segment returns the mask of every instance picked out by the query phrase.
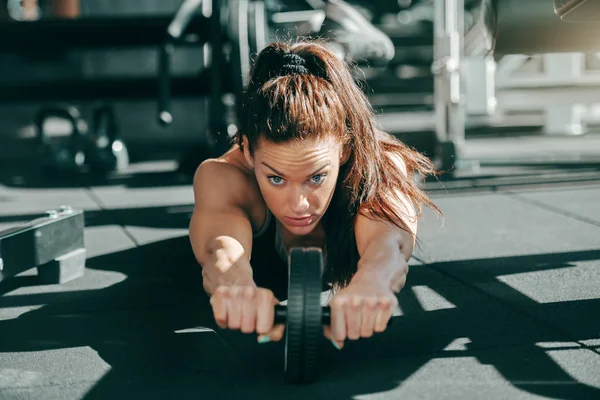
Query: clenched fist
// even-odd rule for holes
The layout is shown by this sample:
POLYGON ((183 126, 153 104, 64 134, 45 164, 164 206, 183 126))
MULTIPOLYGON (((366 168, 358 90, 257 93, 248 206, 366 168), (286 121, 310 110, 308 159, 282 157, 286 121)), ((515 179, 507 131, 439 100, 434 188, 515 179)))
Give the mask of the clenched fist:
POLYGON ((218 286, 209 300, 212 307, 215 320, 218 326, 223 329, 241 330, 241 332, 248 334, 256 332, 259 336, 258 341, 262 343, 281 340, 285 329, 285 325, 274 325, 274 306, 279 303, 271 290, 250 285, 234 285, 230 286, 218 286))
POLYGON ((362 280, 357 280, 352 282, 333 297, 329 304, 331 308, 331 326, 324 326, 324 334, 340 350, 346 339, 355 340, 362 338, 368 338, 385 330, 395 308, 398 304, 397 298, 390 288, 376 281, 362 280))

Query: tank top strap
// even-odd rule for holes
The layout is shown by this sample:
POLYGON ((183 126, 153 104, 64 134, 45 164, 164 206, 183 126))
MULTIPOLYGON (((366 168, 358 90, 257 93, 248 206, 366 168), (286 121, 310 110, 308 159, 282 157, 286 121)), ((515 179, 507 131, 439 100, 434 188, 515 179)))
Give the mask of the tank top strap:
POLYGON ((275 244, 274 242, 275 250, 275 251, 280 258, 282 260, 286 262, 287 262, 288 258, 288 249, 287 249, 283 240, 283 234, 279 223, 276 223, 275 244))
POLYGON ((271 212, 269 208, 267 206, 266 209, 266 215, 265 222, 261 228, 256 232, 253 234, 253 238, 258 238, 264 235, 267 231, 271 223, 273 217, 271 212))

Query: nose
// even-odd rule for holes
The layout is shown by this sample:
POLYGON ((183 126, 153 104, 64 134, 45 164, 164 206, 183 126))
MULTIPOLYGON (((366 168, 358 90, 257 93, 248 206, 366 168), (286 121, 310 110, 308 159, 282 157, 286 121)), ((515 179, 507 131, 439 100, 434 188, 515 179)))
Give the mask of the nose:
POLYGON ((309 208, 309 204, 307 196, 305 192, 300 188, 292 189, 290 202, 291 204, 291 209, 296 215, 300 216, 304 214, 309 208))

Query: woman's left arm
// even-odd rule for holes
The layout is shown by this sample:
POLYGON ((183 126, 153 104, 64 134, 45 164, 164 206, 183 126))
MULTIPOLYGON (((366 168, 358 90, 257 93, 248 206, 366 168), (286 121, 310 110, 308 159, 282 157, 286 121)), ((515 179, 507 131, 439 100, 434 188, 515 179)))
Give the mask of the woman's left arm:
POLYGON ((396 227, 386 222, 373 220, 361 214, 355 222, 356 240, 360 256, 357 271, 347 286, 334 295, 329 304, 332 310, 330 326, 324 327, 324 333, 338 349, 342 348, 346 339, 353 340, 370 337, 375 333, 384 331, 398 303, 396 295, 404 286, 408 271, 408 260, 411 255, 414 244, 411 234, 396 227))
POLYGON ((362 280, 377 281, 397 294, 404 287, 408 270, 408 262, 414 249, 416 230, 416 221, 409 225, 413 234, 398 227, 389 222, 376 220, 361 214, 357 217, 355 224, 355 232, 356 242, 360 258, 357 267, 357 271, 352 279, 351 283, 362 280))
POLYGON ((408 271, 408 263, 414 248, 417 226, 416 212, 409 199, 401 193, 397 195, 406 217, 405 222, 409 231, 402 229, 390 222, 381 220, 362 212, 356 218, 354 228, 359 257, 357 271, 346 288, 334 295, 330 303, 332 311, 331 324, 324 329, 325 334, 337 348, 342 348, 346 339, 354 340, 371 337, 374 333, 384 331, 397 303, 396 294, 404 287, 408 271))
MULTIPOLYGON (((393 292, 398 293, 404 286, 408 270, 408 262, 414 249, 415 239, 417 232, 417 217, 415 208, 408 197, 397 188, 396 194, 398 208, 405 216, 404 222, 409 231, 403 230, 391 222, 379 220, 369 216, 364 212, 359 213, 356 219, 354 228, 357 247, 360 256, 356 273, 353 280, 370 279, 377 279, 388 285, 393 292)), ((407 169, 402 159, 397 156, 392 156, 398 168, 407 176, 407 169)))

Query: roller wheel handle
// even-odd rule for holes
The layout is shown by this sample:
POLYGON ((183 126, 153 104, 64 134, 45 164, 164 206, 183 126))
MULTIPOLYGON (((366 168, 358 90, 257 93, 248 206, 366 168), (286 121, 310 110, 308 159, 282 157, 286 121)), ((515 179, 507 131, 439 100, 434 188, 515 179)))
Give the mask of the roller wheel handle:
MULTIPOLYGON (((275 324, 285 324, 287 321, 287 307, 282 305, 275 305, 275 316, 274 320, 275 324)), ((322 320, 324 325, 330 325, 331 321, 331 309, 328 305, 322 308, 322 320)), ((392 325, 392 319, 390 319, 387 325, 388 327, 392 325)))

